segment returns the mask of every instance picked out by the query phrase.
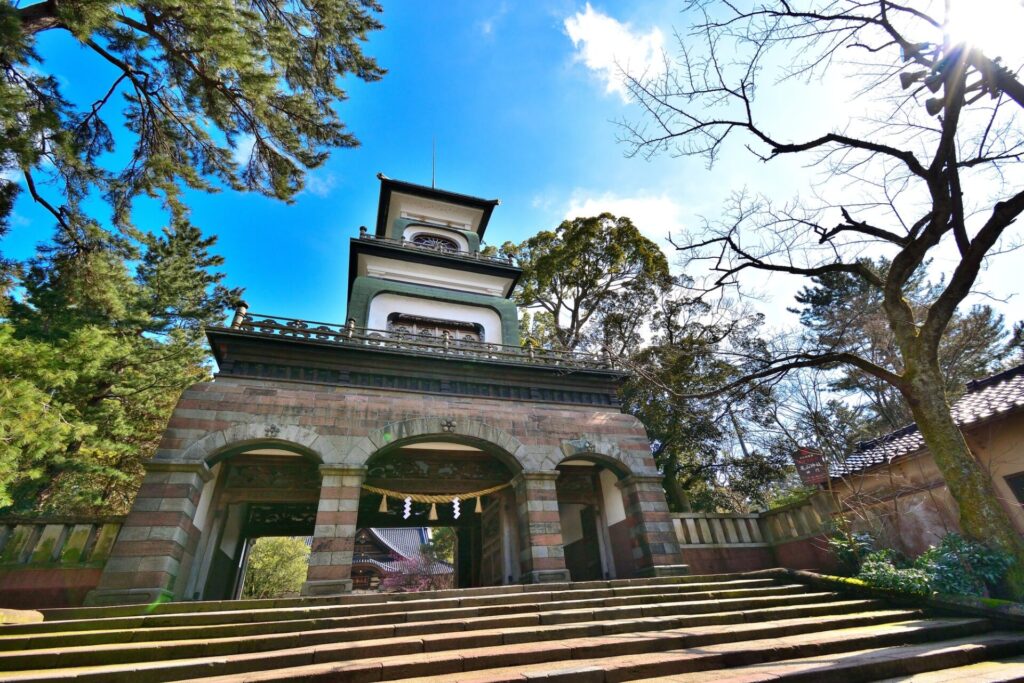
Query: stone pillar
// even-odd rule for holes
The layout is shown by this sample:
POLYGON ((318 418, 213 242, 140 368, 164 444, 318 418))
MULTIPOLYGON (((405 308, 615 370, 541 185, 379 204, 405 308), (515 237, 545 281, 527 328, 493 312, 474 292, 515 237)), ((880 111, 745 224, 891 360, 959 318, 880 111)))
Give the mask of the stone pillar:
POLYGON ((682 564, 680 551, 662 486, 662 478, 658 475, 631 475, 619 481, 617 485, 623 492, 626 515, 630 526, 633 559, 637 576, 655 576, 678 575, 687 573, 687 567, 682 564))
POLYGON ((86 596, 85 605, 100 605, 162 602, 181 598, 201 533, 193 523, 196 510, 204 485, 213 476, 205 463, 191 463, 151 461, 145 465, 146 475, 130 512, 124 522, 105 565, 98 586, 86 596))
POLYGON ((565 562, 556 490, 557 470, 543 471, 523 471, 513 481, 517 506, 519 532, 521 541, 520 556, 521 578, 526 583, 569 581, 570 577, 565 562))
POLYGON ((329 595, 352 591, 351 571, 361 486, 365 478, 365 468, 357 468, 322 465, 320 469, 322 476, 321 491, 312 544, 307 579, 302 588, 302 595, 329 595))

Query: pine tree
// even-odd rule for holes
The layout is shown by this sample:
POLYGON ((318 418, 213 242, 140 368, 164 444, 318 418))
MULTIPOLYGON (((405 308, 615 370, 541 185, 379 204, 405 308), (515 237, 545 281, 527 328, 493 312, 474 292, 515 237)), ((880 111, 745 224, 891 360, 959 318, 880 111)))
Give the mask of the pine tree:
POLYGON ((373 0, 336 0, 329 2, 257 2, 156 0, 69 2, 46 1, 0 4, 0 220, 9 214, 17 177, 37 203, 50 212, 60 227, 73 234, 101 217, 88 215, 83 200, 94 195, 107 199, 115 226, 129 227, 132 200, 139 195, 160 196, 176 216, 184 212, 181 196, 183 188, 212 190, 222 187, 253 190, 287 201, 303 188, 305 170, 322 165, 330 149, 357 145, 335 108, 347 97, 341 82, 348 73, 367 82, 379 79, 384 71, 361 50, 368 33, 381 27, 374 14, 382 8, 373 0), (88 102, 69 101, 36 42, 43 32, 64 32, 77 42, 94 65, 98 89, 88 102), (117 102, 126 103, 116 129, 110 123, 117 102), (124 126, 132 137, 130 150, 125 150, 124 126), (112 159, 127 159, 123 167, 111 168, 112 159))
POLYGON ((223 319, 226 307, 241 294, 220 285, 222 275, 213 271, 222 261, 208 252, 214 242, 188 223, 178 222, 157 236, 144 236, 140 250, 123 240, 110 240, 100 231, 71 240, 62 235, 29 264, 23 283, 25 298, 11 301, 9 320, 0 327, 0 353, 6 360, 0 367, 9 400, 0 401, 0 429, 6 449, 0 461, 14 465, 0 481, 0 500, 16 511, 61 514, 126 512, 142 475, 142 463, 152 454, 181 390, 210 376, 201 325, 223 319))

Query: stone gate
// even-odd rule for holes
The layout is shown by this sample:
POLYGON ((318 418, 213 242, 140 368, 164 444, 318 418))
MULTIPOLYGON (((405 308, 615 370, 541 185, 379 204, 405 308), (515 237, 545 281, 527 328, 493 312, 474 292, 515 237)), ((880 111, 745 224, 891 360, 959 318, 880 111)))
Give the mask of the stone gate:
POLYGON ((369 526, 438 525, 458 527, 460 552, 467 557, 459 585, 621 578, 679 571, 679 549, 643 424, 619 409, 615 390, 625 374, 605 358, 520 344, 511 293, 521 272, 505 259, 484 255, 478 248, 495 202, 383 178, 376 233, 364 229, 352 240, 348 322, 340 325, 253 314, 242 304, 230 324, 206 330, 219 368, 214 381, 198 384, 183 393, 89 604, 234 598, 246 540, 261 535, 309 535, 314 540, 304 594, 330 594, 350 591, 355 529, 369 526), (451 506, 403 505, 403 495, 464 496, 465 505, 457 518, 451 506), (480 512, 473 508, 471 493, 500 488, 480 497, 480 512), (386 500, 364 487, 396 493, 386 500))

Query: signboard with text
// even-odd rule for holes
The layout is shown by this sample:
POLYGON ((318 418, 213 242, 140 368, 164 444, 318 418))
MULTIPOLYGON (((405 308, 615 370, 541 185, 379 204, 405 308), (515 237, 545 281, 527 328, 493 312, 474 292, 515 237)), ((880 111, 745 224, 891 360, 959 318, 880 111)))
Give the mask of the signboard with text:
POLYGON ((805 485, 815 486, 826 482, 828 478, 827 468, 824 461, 822 452, 820 450, 808 448, 800 448, 793 456, 794 463, 798 473, 802 481, 805 485))

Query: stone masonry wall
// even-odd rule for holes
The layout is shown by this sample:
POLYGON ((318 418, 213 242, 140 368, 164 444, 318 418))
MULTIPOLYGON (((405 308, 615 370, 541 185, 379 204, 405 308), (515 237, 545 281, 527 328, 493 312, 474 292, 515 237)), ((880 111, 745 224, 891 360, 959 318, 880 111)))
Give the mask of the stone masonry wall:
POLYGON ((531 543, 520 559, 524 575, 539 581, 564 569, 556 508, 551 521, 545 506, 552 504, 555 466, 564 459, 589 455, 617 463, 631 477, 623 489, 631 521, 631 543, 637 572, 648 573, 658 565, 678 565, 679 554, 644 427, 637 419, 614 408, 424 394, 381 389, 227 377, 191 387, 183 393, 150 467, 140 499, 124 524, 129 527, 153 525, 158 537, 137 535, 118 543, 99 587, 109 593, 91 598, 95 602, 181 598, 198 541, 191 520, 209 467, 224 451, 252 444, 298 447, 320 459, 324 481, 307 591, 326 592, 348 583, 351 557, 350 536, 354 529, 358 488, 367 460, 381 449, 413 438, 449 439, 475 445, 516 464, 526 478, 521 516, 525 516, 524 540, 531 543))

